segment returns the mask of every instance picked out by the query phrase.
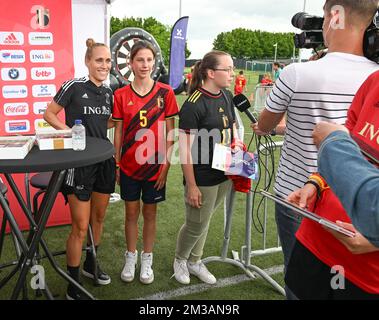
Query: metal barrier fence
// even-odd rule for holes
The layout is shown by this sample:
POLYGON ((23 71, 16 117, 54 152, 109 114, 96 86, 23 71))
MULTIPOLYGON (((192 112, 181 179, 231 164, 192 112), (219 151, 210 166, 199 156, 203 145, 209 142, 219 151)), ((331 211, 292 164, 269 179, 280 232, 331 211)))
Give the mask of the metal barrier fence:
MULTIPOLYGON (((268 208, 268 199, 265 197, 263 200, 264 205, 263 222, 262 244, 261 249, 251 250, 251 243, 248 249, 248 239, 246 235, 245 244, 241 248, 240 252, 242 261, 249 261, 251 257, 264 255, 272 253, 281 252, 282 250, 280 245, 280 241, 276 231, 275 232, 277 236, 277 242, 276 246, 272 247, 268 247, 267 241, 268 231, 268 223, 267 225, 269 215, 268 208)), ((281 149, 283 145, 283 141, 278 141, 271 145, 261 145, 260 150, 271 148, 271 151, 274 152, 272 147, 281 149)), ((264 160, 264 164, 266 168, 269 168, 269 157, 266 153, 264 160)), ((263 185, 267 185, 269 177, 269 174, 266 170, 264 177, 263 185)), ((232 251, 234 258, 238 260, 238 255, 237 251, 232 251)), ((252 219, 252 211, 250 207, 250 217, 247 217, 247 219, 252 219)), ((247 210, 248 213, 248 207, 247 210)))
POLYGON ((245 61, 245 69, 248 70, 253 71, 266 73, 269 72, 271 73, 272 71, 273 62, 271 61, 245 61))
MULTIPOLYGON (((250 190, 246 197, 245 216, 245 242, 241 249, 241 259, 237 251, 232 251, 233 259, 227 257, 228 253, 232 224, 233 208, 234 206, 235 192, 232 188, 226 198, 224 204, 224 235, 222 251, 220 256, 214 256, 203 259, 203 263, 215 262, 219 262, 231 264, 240 268, 251 278, 255 278, 255 273, 259 275, 281 294, 285 295, 284 289, 271 277, 263 270, 251 263, 251 258, 255 256, 259 256, 282 251, 279 243, 279 239, 277 235, 277 245, 269 248, 267 244, 268 226, 267 222, 269 216, 267 202, 267 198, 263 198, 264 204, 264 208, 262 244, 262 248, 256 250, 252 250, 252 223, 253 219, 252 214, 253 198, 253 194, 250 190)), ((237 126, 241 134, 245 130, 237 111, 237 126)), ((268 184, 269 174, 267 171, 264 177, 264 185, 268 184)), ((268 169, 269 159, 267 154, 264 161, 266 167, 268 169)), ((274 143, 275 147, 281 147, 283 143, 282 141, 274 143)), ((266 148, 266 149, 273 146, 261 146, 261 149, 266 148)))

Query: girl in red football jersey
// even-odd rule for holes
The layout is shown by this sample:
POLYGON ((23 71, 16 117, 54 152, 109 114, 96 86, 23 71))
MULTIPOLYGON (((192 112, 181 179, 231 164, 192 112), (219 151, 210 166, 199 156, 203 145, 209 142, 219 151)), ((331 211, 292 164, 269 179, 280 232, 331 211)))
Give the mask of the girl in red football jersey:
POLYGON ((153 283, 154 275, 152 267, 153 257, 153 248, 156 232, 156 225, 157 203, 165 200, 165 186, 170 163, 169 151, 173 144, 174 117, 178 112, 178 108, 174 93, 171 87, 165 84, 155 81, 150 77, 155 61, 156 52, 153 46, 147 41, 137 41, 130 51, 130 66, 135 78, 129 85, 115 92, 113 119, 116 123, 115 136, 116 161, 118 165, 118 180, 120 184, 122 198, 125 202, 125 232, 127 248, 125 255, 125 264, 121 274, 121 279, 126 282, 131 282, 134 278, 137 261, 138 220, 141 210, 144 219, 143 232, 143 250, 141 254, 141 264, 140 281, 145 284, 153 283))

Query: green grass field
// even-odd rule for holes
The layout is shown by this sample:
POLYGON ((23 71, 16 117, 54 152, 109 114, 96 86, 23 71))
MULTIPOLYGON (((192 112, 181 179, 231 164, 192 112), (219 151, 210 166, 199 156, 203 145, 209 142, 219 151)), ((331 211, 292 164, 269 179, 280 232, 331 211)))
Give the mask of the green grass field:
MULTIPOLYGON (((137 269, 135 282, 128 284, 121 281, 120 276, 123 265, 125 248, 124 225, 124 205, 122 201, 109 205, 105 225, 102 243, 99 252, 100 261, 102 266, 112 277, 112 282, 109 286, 94 287, 91 281, 82 277, 83 284, 96 298, 110 300, 133 299, 148 297, 160 293, 168 292, 185 287, 172 278, 172 269, 177 233, 184 220, 184 207, 181 165, 172 165, 169 175, 167 186, 167 200, 159 205, 158 216, 157 235, 154 252, 154 265, 155 281, 150 285, 144 285, 139 282, 139 270, 137 269)), ((214 299, 218 300, 237 299, 255 300, 268 299, 285 299, 277 293, 268 283, 261 279, 251 281, 244 281, 238 284, 215 288, 210 287, 200 292, 183 293, 179 295, 174 295, 171 299, 214 299)), ((228 255, 231 259, 231 249, 239 252, 245 241, 245 194, 237 194, 233 219, 233 225, 228 255)), ((204 251, 204 257, 220 255, 223 241, 223 208, 219 208, 213 217, 204 251)), ((64 249, 70 226, 48 228, 43 235, 51 250, 60 250, 64 249)), ((57 299, 63 299, 67 284, 51 268, 47 260, 43 260, 43 266, 45 267, 47 284, 52 292, 58 295, 57 299)), ((207 265, 219 280, 243 274, 243 270, 231 265, 218 262, 213 262, 207 265)), ((252 264, 256 265, 263 269, 283 265, 282 253, 276 253, 252 258, 252 264)), ((273 213, 273 206, 269 202, 268 237, 268 246, 277 246, 276 228, 273 213)), ((14 259, 14 253, 11 238, 7 236, 1 263, 14 259)), ((253 250, 261 249, 262 235, 252 227, 252 242, 253 250)), ((248 95, 252 92, 258 78, 257 74, 246 72, 248 79, 248 95)), ((0 291, 0 299, 8 299, 15 282, 14 278, 10 283, 0 291)), ((250 140, 249 120, 243 115, 246 135, 245 142, 250 140)), ((66 269, 65 257, 61 256, 56 259, 63 269, 66 269)), ((283 285, 283 273, 272 276, 279 284, 283 285)), ((0 270, 0 280, 4 277, 11 269, 0 270)), ((180 106, 186 98, 185 94, 177 97, 180 106)), ((202 283, 191 276, 191 285, 198 285, 202 283)), ((29 299, 35 299, 33 291, 29 286, 29 299)), ((141 252, 141 240, 137 246, 141 252)), ((32 276, 31 273, 28 277, 28 284, 32 276)), ((139 224, 142 228, 142 216, 139 224)), ((276 152, 276 162, 278 159, 278 152, 276 152)), ((254 216, 257 222, 257 212, 254 216)), ((261 210, 258 215, 262 218, 261 210)), ((251 150, 256 147, 252 145, 251 150)))

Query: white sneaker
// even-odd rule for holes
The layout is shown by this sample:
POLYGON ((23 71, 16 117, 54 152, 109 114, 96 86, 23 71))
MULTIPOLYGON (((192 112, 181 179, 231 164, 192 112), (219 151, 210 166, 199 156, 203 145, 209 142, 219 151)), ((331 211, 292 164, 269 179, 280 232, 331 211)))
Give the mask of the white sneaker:
POLYGON ((200 262, 194 263, 188 262, 187 265, 189 273, 196 276, 197 277, 202 281, 208 284, 214 284, 218 281, 217 280, 213 274, 211 274, 202 261, 198 261, 200 262))
POLYGON ((144 284, 151 284, 154 280, 154 275, 152 267, 153 259, 153 253, 146 253, 142 252, 141 255, 141 264, 140 277, 140 281, 144 284))
POLYGON ((189 272, 187 266, 187 260, 183 260, 175 258, 174 261, 173 267, 174 269, 174 273, 172 277, 175 276, 175 278, 179 283, 184 284, 188 284, 190 283, 190 279, 189 272))
POLYGON ((137 250, 133 253, 128 251, 125 252, 125 264, 123 269, 121 273, 121 279, 126 282, 130 282, 133 281, 135 274, 135 269, 137 262, 138 255, 138 251, 137 250))

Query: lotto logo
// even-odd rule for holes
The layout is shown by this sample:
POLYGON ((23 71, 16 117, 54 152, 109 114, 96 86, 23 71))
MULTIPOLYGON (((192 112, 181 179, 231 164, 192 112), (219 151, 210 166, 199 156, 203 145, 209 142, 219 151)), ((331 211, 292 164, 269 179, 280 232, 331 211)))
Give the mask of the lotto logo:
POLYGON ((4 81, 21 81, 26 80, 26 69, 24 68, 2 68, 1 71, 1 79, 4 81))
POLYGON ((29 108, 27 103, 6 103, 4 106, 4 112, 5 116, 12 116, 25 115, 29 114, 29 108))
POLYGON ((51 50, 31 50, 30 53, 30 61, 34 63, 47 63, 54 62, 54 52, 51 50))
POLYGON ((6 121, 5 124, 5 131, 8 133, 21 133, 21 132, 25 133, 29 131, 30 131, 30 124, 28 120, 13 120, 9 121, 6 121))
POLYGON ((23 33, 19 32, 0 32, 0 44, 3 45, 23 45, 24 43, 24 38, 23 33))
POLYGON ((32 68, 31 71, 31 78, 34 80, 51 80, 55 79, 55 69, 53 68, 32 68))

